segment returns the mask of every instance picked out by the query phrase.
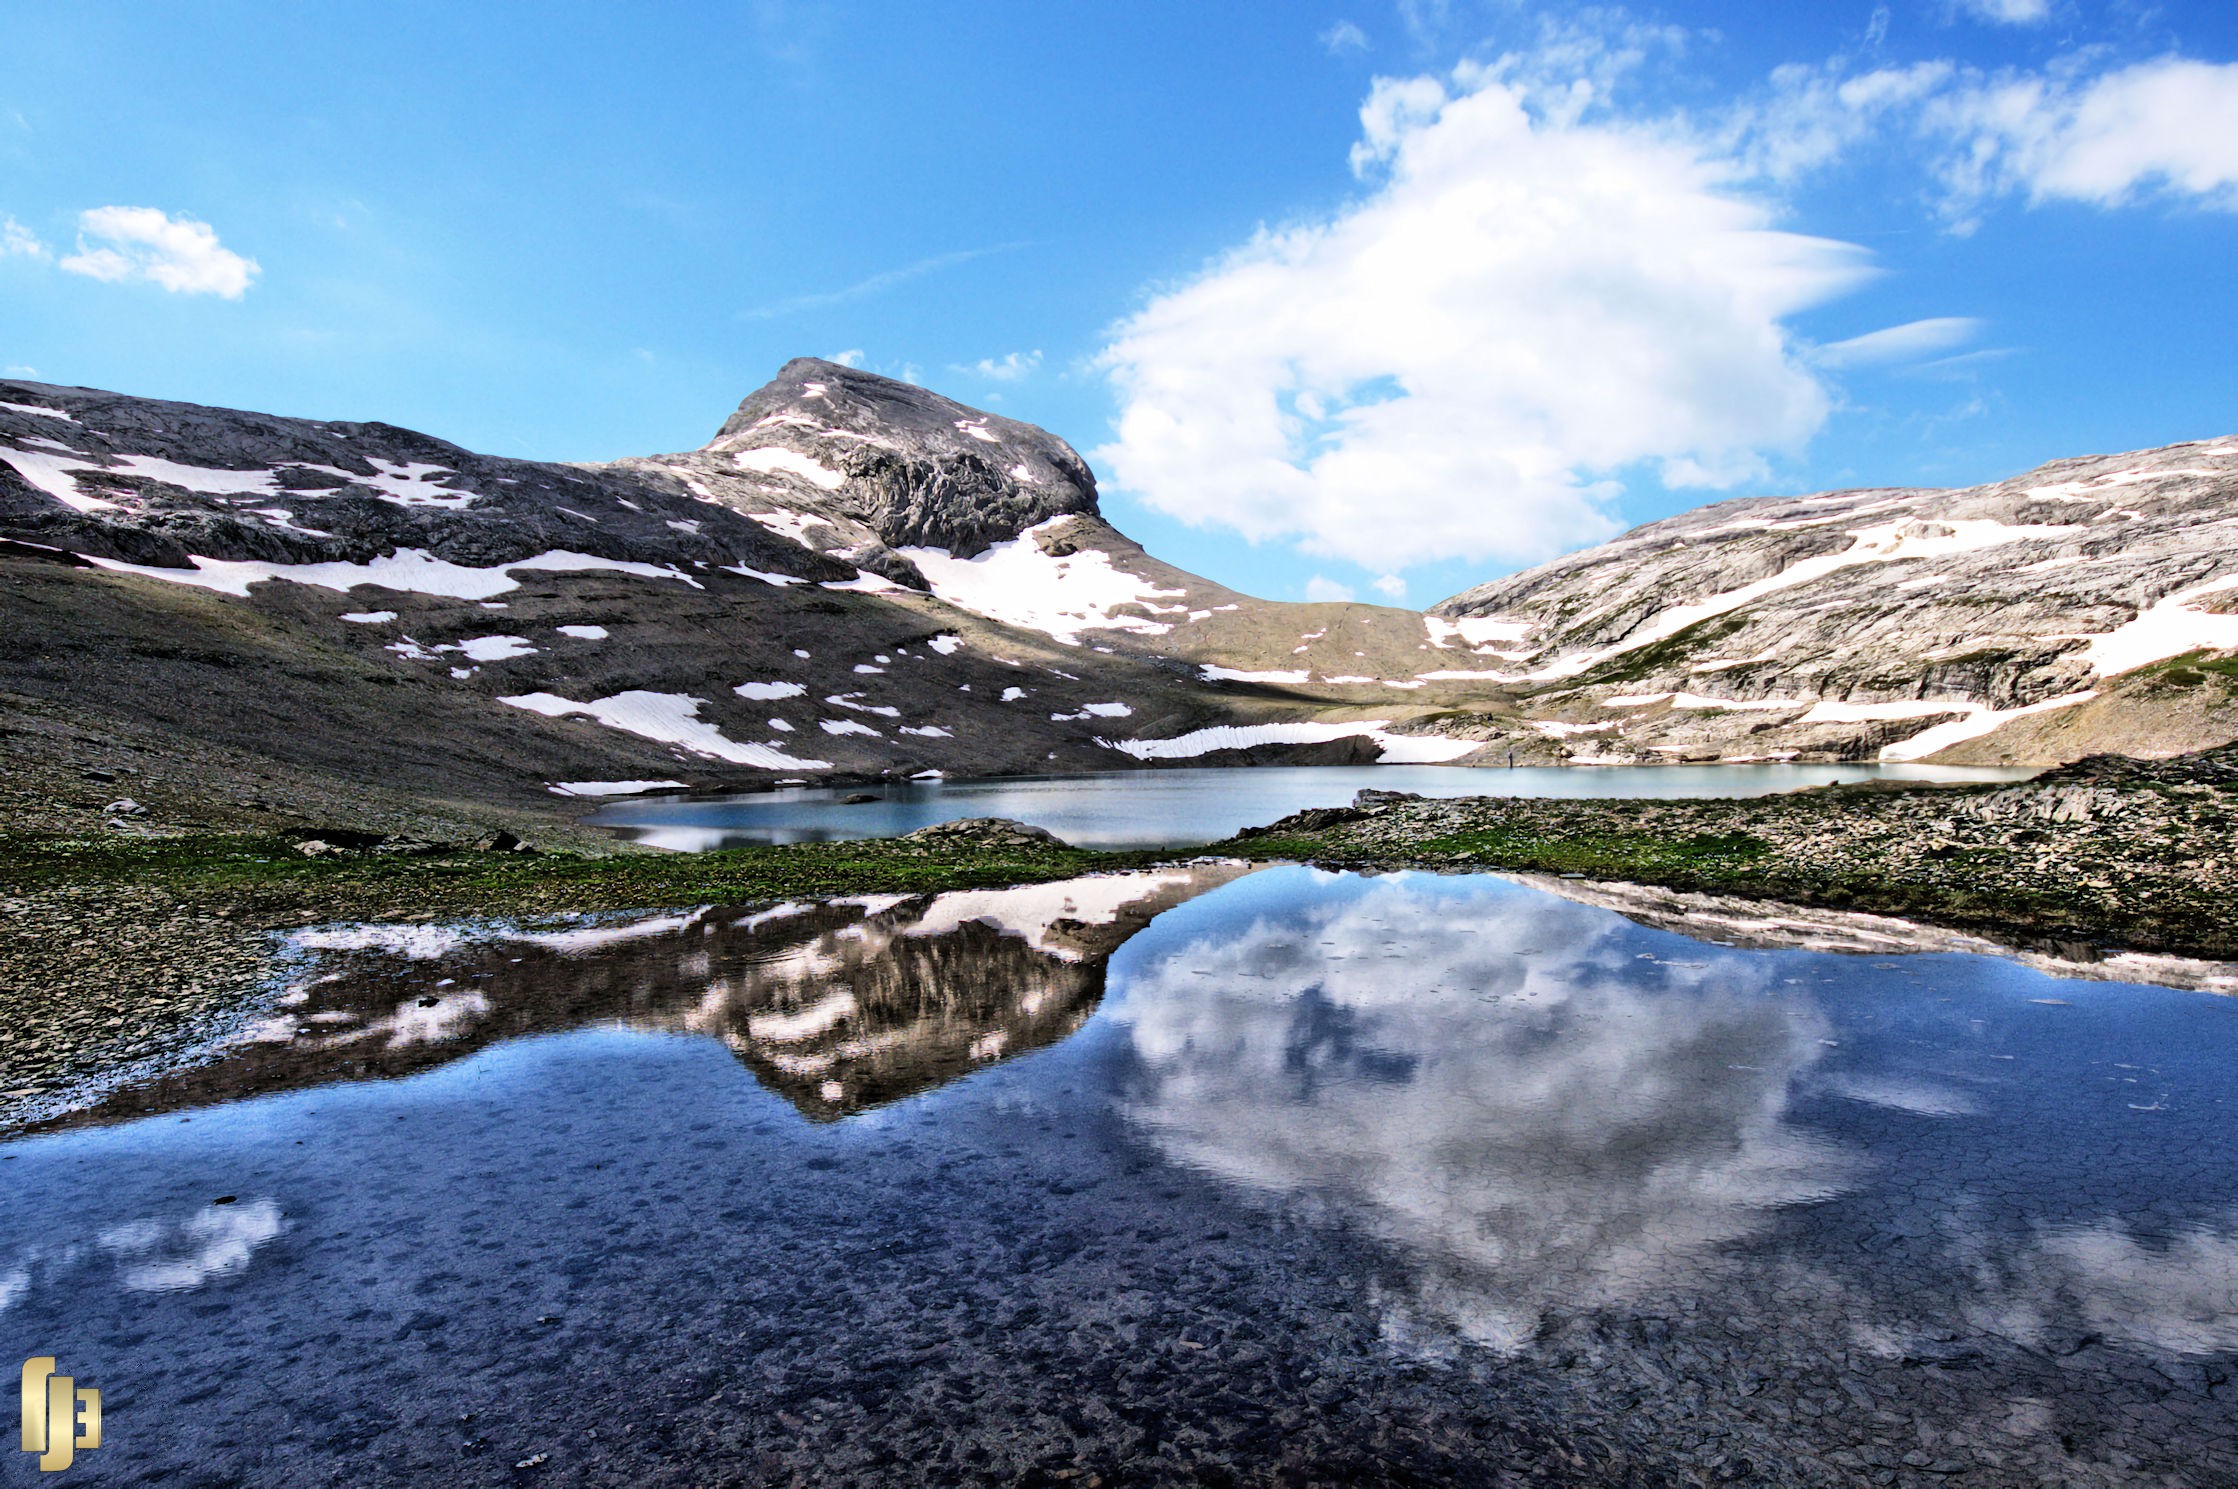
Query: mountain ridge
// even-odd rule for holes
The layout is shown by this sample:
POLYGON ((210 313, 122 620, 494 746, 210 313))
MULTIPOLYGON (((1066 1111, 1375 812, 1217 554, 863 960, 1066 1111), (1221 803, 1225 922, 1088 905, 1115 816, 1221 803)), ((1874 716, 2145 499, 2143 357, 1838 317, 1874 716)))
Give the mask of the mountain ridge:
MULTIPOLYGON (((1400 760, 1517 763, 1923 758, 2050 763, 2106 747, 2162 755, 2238 737, 2238 705, 2220 651, 2238 646, 2238 547, 2238 438, 2058 462, 2005 482, 1943 492, 1888 488, 1719 502, 1455 595, 1431 609, 1258 600, 1154 558, 1105 521, 1088 464, 1059 436, 862 370, 804 357, 745 399, 699 450, 583 465, 506 459, 379 423, 288 418, 0 379, 0 620, 25 641, 0 662, 0 725, 31 738, 130 736, 429 801, 555 802, 634 789, 733 789, 780 779, 1061 772, 1161 764, 1400 760)), ((67 794, 66 773, 17 790, 21 800, 67 794)))

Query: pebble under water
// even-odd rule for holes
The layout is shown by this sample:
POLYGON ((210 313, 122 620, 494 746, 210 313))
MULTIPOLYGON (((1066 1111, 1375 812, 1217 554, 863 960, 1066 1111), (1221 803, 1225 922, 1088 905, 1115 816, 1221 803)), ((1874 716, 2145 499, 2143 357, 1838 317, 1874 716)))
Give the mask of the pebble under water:
POLYGON ((306 934, 298 987, 209 1063, 116 1091, 63 1125, 0 1146, 0 1343, 102 1390, 106 1437, 57 1483, 198 1485, 803 1484, 2238 1484, 2238 999, 1970 953, 1842 954, 1651 925, 1514 880, 1204 864, 1048 886, 514 926, 327 928, 306 934))

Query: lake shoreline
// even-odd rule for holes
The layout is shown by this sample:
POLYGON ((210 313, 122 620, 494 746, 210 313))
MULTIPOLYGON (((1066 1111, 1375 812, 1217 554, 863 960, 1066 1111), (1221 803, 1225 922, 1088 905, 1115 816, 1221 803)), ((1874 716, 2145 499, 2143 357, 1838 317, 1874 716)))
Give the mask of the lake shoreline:
POLYGON ((2153 762, 2098 756, 2021 783, 1990 786, 1844 786, 1743 800, 1429 799, 1368 791, 1352 807, 1308 810, 1215 846, 1215 850, 1295 859, 1334 870, 1534 873, 1894 917, 2048 950, 2145 952, 2219 961, 2238 955, 2238 747, 2153 762))
POLYGON ((1201 849, 1102 853, 998 832, 744 848, 694 854, 523 850, 502 835, 469 847, 329 832, 329 839, 197 832, 112 833, 99 839, 0 832, 0 985, 8 988, 0 1131, 109 1071, 180 1057, 281 989, 290 930, 343 921, 556 917, 870 893, 914 894, 1043 882, 1212 854, 1346 870, 1522 873, 1886 916, 2084 961, 2121 951, 2238 961, 2238 748, 2164 761, 2087 760, 2024 783, 1989 786, 1843 786, 1746 800, 1423 798, 1367 790, 1353 807, 1311 809, 1201 849))

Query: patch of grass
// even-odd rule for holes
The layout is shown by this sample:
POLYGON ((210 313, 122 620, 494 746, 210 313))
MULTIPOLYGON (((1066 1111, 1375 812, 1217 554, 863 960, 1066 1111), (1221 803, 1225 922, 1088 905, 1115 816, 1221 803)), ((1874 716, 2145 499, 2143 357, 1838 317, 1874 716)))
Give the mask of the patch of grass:
POLYGON ((1422 844, 1424 854, 1449 855, 1497 866, 1557 873, 1580 873, 1595 878, 1667 881, 1676 877, 1713 879, 1750 870, 1769 854, 1769 845, 1747 833, 1701 833, 1673 836, 1642 833, 1593 833, 1556 835, 1497 827, 1434 838, 1422 844))
POLYGON ((0 834, 0 892, 72 885, 144 889, 189 902, 232 905, 249 914, 310 911, 333 915, 375 915, 422 911, 504 914, 866 893, 922 893, 1050 881, 1084 873, 1140 866, 1157 855, 1100 853, 1065 847, 930 846, 887 839, 745 848, 700 853, 535 854, 460 851, 434 856, 355 854, 307 859, 276 837, 237 835, 79 839, 0 834))
POLYGON ((1303 834, 1264 836, 1254 834, 1230 840, 1221 848, 1252 859, 1287 860, 1304 860, 1326 855, 1332 847, 1324 838, 1303 834))
POLYGON ((2140 670, 2143 676, 2152 683, 2184 688, 2197 687, 2208 681, 2211 676, 2238 684, 2238 654, 2217 654, 2202 650, 2196 650, 2140 670))

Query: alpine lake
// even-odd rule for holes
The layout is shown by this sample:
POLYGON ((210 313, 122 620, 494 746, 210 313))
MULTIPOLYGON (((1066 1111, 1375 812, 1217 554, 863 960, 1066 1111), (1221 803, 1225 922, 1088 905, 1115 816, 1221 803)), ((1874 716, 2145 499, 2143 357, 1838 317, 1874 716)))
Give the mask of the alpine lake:
MULTIPOLYGON (((66 1338, 75 1379, 102 1390, 109 1433, 66 1482, 157 1485, 1254 1484, 2238 1485, 2238 968, 2074 961, 1829 914, 1745 922, 1637 912, 1590 883, 1203 861, 1013 889, 675 909, 541 922, 316 926, 293 935, 288 989, 201 1061, 144 1080, 0 1149, 0 1334, 20 1358, 66 1338)), ((1111 789, 1016 782, 899 787, 851 806, 809 793, 608 807, 618 831, 677 846, 893 831, 961 815, 1019 816, 1088 846, 1205 840, 1366 786, 1648 793, 1787 789, 1855 771, 1440 772, 1163 771, 1111 789)))

